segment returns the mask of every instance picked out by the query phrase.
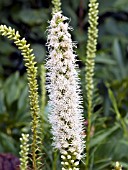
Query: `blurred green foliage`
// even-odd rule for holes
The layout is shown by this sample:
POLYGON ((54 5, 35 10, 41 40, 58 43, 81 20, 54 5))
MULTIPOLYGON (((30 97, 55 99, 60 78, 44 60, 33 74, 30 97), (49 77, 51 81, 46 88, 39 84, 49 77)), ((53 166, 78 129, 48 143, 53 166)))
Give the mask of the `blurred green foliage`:
POLYGON ((0 152, 13 152, 16 154, 18 154, 19 143, 18 143, 21 131, 25 131, 24 132, 29 130, 28 122, 30 121, 29 111, 27 101, 28 90, 26 78, 26 75, 22 77, 19 76, 19 72, 15 72, 14 74, 10 75, 7 79, 3 81, 1 79, 0 84, 0 133, 0 152), (16 149, 17 147, 17 151, 16 149))
MULTIPOLYGON (((112 169, 114 162, 119 161, 125 169, 128 169, 128 132, 128 105, 128 57, 128 4, 127 0, 99 0, 99 36, 98 41, 95 74, 95 82, 98 97, 96 96, 94 101, 95 105, 92 121, 92 129, 90 164, 90 170, 107 170, 112 169)), ((26 72, 21 54, 16 48, 14 44, 9 42, 6 38, 0 37, 0 116, 0 152, 11 152, 18 155, 19 149, 19 137, 21 136, 21 132, 29 132, 31 117, 29 112, 28 99, 28 90, 26 76, 26 72)), ((46 54, 46 49, 45 45, 46 41, 48 22, 51 18, 51 1, 33 0, 0 0, 0 20, 1 24, 6 24, 12 26, 22 34, 31 45, 37 58, 38 65, 45 61, 46 54)), ((71 19, 70 24, 74 30, 71 32, 73 40, 78 42, 77 43, 78 48, 76 49, 79 59, 78 63, 80 67, 83 92, 84 93, 84 79, 85 69, 84 65, 85 61, 88 20, 87 12, 88 14, 87 0, 62 0, 62 7, 63 13, 71 19)), ((44 141, 43 148, 45 160, 43 161, 45 169, 51 170, 56 158, 58 161, 56 165, 57 170, 60 170, 59 163, 59 155, 54 153, 51 146, 52 137, 49 132, 50 126, 47 121, 48 107, 46 103, 45 113, 42 119, 43 126, 44 126, 43 136, 44 141)), ((81 162, 81 170, 85 165, 81 162)), ((85 107, 84 113, 86 118, 86 105, 85 107)), ((83 94, 84 99, 86 100, 85 95, 83 94)), ((40 77, 38 81, 40 82, 40 77)))

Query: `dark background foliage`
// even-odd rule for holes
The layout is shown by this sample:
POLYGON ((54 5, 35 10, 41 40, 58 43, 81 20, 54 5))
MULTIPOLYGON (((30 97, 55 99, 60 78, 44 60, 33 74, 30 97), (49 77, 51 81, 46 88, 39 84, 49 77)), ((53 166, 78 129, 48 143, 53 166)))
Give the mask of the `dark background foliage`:
MULTIPOLYGON (((95 73, 95 86, 97 90, 96 96, 94 96, 94 113, 92 119, 92 137, 90 145, 91 146, 90 163, 90 170, 105 170, 112 169, 113 163, 116 161, 120 161, 126 170, 128 167, 128 103, 128 66, 127 68, 128 60, 128 0, 99 0, 99 35, 97 49, 95 73)), ((13 42, 9 42, 6 38, 0 37, 0 152, 10 152, 18 156, 19 148, 19 138, 22 132, 29 132, 30 126, 28 123, 31 119, 28 102, 28 90, 26 76, 26 70, 23 62, 23 58, 13 42)), ((48 22, 51 18, 51 0, 43 1, 45 0, 0 0, 0 23, 5 24, 19 30, 20 34, 27 39, 34 51, 39 68, 41 64, 45 62, 47 48, 45 46, 47 34, 46 30, 48 26, 48 22)), ((85 72, 86 44, 87 39, 88 17, 88 13, 87 0, 62 0, 62 9, 64 14, 70 18, 70 25, 75 29, 71 32, 73 40, 78 42, 77 43, 78 48, 76 49, 78 56, 81 74, 82 88, 84 100, 86 101, 84 76, 85 72)), ((48 110, 46 105, 44 117, 44 148, 43 148, 46 159, 44 162, 46 169, 51 169, 55 155, 51 149, 51 136, 49 133, 49 125, 47 121, 47 116, 48 110)), ((84 104, 85 109, 84 113, 86 119, 86 105, 84 104)), ((83 163, 80 164, 83 170, 83 163)), ((40 78, 38 78, 39 82, 40 84, 40 78)))

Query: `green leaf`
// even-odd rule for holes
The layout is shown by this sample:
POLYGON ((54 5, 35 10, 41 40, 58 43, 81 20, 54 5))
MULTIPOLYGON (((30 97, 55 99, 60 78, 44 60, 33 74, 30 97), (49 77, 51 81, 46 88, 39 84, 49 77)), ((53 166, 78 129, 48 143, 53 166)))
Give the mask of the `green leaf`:
POLYGON ((0 113, 4 113, 6 110, 6 108, 4 100, 4 93, 2 89, 0 91, 0 113))
MULTIPOLYGON (((109 160, 103 160, 103 162, 98 165, 95 164, 95 169, 98 170, 102 170, 108 167, 109 164, 110 166, 110 160, 109 162, 105 162, 109 160)), ((102 161, 102 160, 101 159, 101 161, 102 161)))
POLYGON ((12 152, 16 154, 15 143, 14 139, 10 136, 5 134, 6 133, 2 133, 1 131, 0 136, 0 143, 2 147, 3 150, 3 148, 6 149, 1 152, 12 152))
POLYGON ((116 60, 119 67, 120 72, 121 74, 121 78, 125 78, 127 74, 125 71, 125 64, 123 62, 122 57, 123 59, 122 54, 119 43, 117 39, 114 40, 113 49, 113 53, 115 57, 117 60, 116 60))
POLYGON ((101 64, 112 65, 116 65, 116 62, 112 59, 108 58, 106 54, 104 53, 100 53, 102 54, 97 55, 95 61, 97 62, 95 63, 101 64))
POLYGON ((31 26, 39 24, 42 24, 43 22, 47 22, 48 19, 47 10, 41 9, 35 10, 37 9, 24 9, 23 11, 22 9, 16 17, 18 17, 16 18, 23 22, 31 26))
POLYGON ((98 1, 99 3, 99 7, 100 15, 108 11, 115 10, 114 8, 113 10, 113 6, 116 1, 116 0, 111 1, 107 0, 109 1, 104 0, 100 0, 98 1))
POLYGON ((117 103, 113 93, 110 89, 109 87, 108 89, 109 95, 113 106, 114 108, 114 110, 116 114, 117 121, 119 121, 120 122, 122 126, 120 127, 123 127, 124 132, 126 136, 128 136, 127 133, 127 128, 125 123, 119 111, 117 103))
POLYGON ((119 126, 114 125, 116 126, 114 126, 111 128, 106 130, 106 129, 100 131, 96 134, 95 134, 91 140, 90 145, 90 147, 93 147, 100 144, 110 135, 119 128, 117 127, 119 126))
POLYGON ((20 97, 18 101, 18 110, 22 110, 22 108, 26 108, 26 104, 28 95, 28 87, 26 86, 22 89, 20 97))
POLYGON ((4 89, 6 97, 6 98, 8 105, 11 105, 15 100, 19 98, 20 90, 18 87, 19 72, 16 72, 16 73, 9 77, 6 81, 4 85, 4 89))
POLYGON ((127 13, 128 9, 128 1, 126 0, 117 0, 114 5, 114 7, 121 11, 126 11, 127 13))

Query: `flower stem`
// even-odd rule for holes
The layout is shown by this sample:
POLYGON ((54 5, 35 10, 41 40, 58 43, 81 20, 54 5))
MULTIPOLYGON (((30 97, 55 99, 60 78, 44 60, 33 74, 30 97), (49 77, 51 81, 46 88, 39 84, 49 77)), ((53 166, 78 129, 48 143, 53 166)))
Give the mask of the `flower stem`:
POLYGON ((41 149, 38 147, 39 141, 40 143, 39 132, 39 127, 40 123, 39 118, 39 110, 38 93, 37 76, 37 67, 34 65, 36 65, 35 58, 34 54, 32 52, 33 50, 29 48, 30 46, 31 45, 26 43, 28 42, 23 38, 21 39, 18 31, 16 31, 10 27, 8 27, 5 25, 0 25, 0 34, 3 36, 5 36, 11 40, 13 40, 16 45, 21 52, 24 58, 26 69, 27 67, 27 76, 29 88, 29 93, 30 107, 32 118, 32 142, 31 146, 32 156, 33 170, 37 170, 38 155, 35 153, 41 149))
POLYGON ((85 73, 86 86, 87 104, 88 122, 87 133, 86 150, 86 170, 89 170, 89 162, 90 148, 89 143, 90 145, 90 141, 91 123, 91 118, 93 110, 93 94, 94 84, 93 80, 94 72, 95 63, 96 49, 98 33, 97 24, 98 26, 98 5, 97 0, 90 0, 89 5, 89 14, 88 12, 89 18, 89 25, 88 32, 87 49, 86 60, 85 64, 86 74, 85 73))
POLYGON ((57 168, 57 150, 55 150, 53 154, 53 165, 52 170, 56 170, 57 168))

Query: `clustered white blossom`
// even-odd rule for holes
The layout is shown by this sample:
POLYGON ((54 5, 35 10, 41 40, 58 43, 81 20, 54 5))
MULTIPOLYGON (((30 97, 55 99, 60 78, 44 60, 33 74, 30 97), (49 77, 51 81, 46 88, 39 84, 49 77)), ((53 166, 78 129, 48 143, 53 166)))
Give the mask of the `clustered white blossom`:
POLYGON ((82 100, 80 94, 79 82, 78 75, 77 70, 76 72, 77 65, 75 64, 76 56, 73 51, 74 44, 71 39, 71 36, 69 32, 70 27, 68 22, 65 21, 69 18, 62 15, 61 12, 56 12, 53 16, 48 29, 48 39, 47 44, 49 52, 48 59, 46 65, 48 70, 47 77, 47 87, 49 94, 50 99, 49 104, 51 109, 51 113, 49 116, 49 120, 52 126, 52 130, 53 138, 54 144, 53 142, 54 147, 59 149, 61 154, 63 170, 67 169, 66 166, 70 170, 77 170, 80 168, 77 168, 79 161, 82 157, 84 146, 83 137, 84 139, 83 125, 82 108, 81 104, 82 100))

